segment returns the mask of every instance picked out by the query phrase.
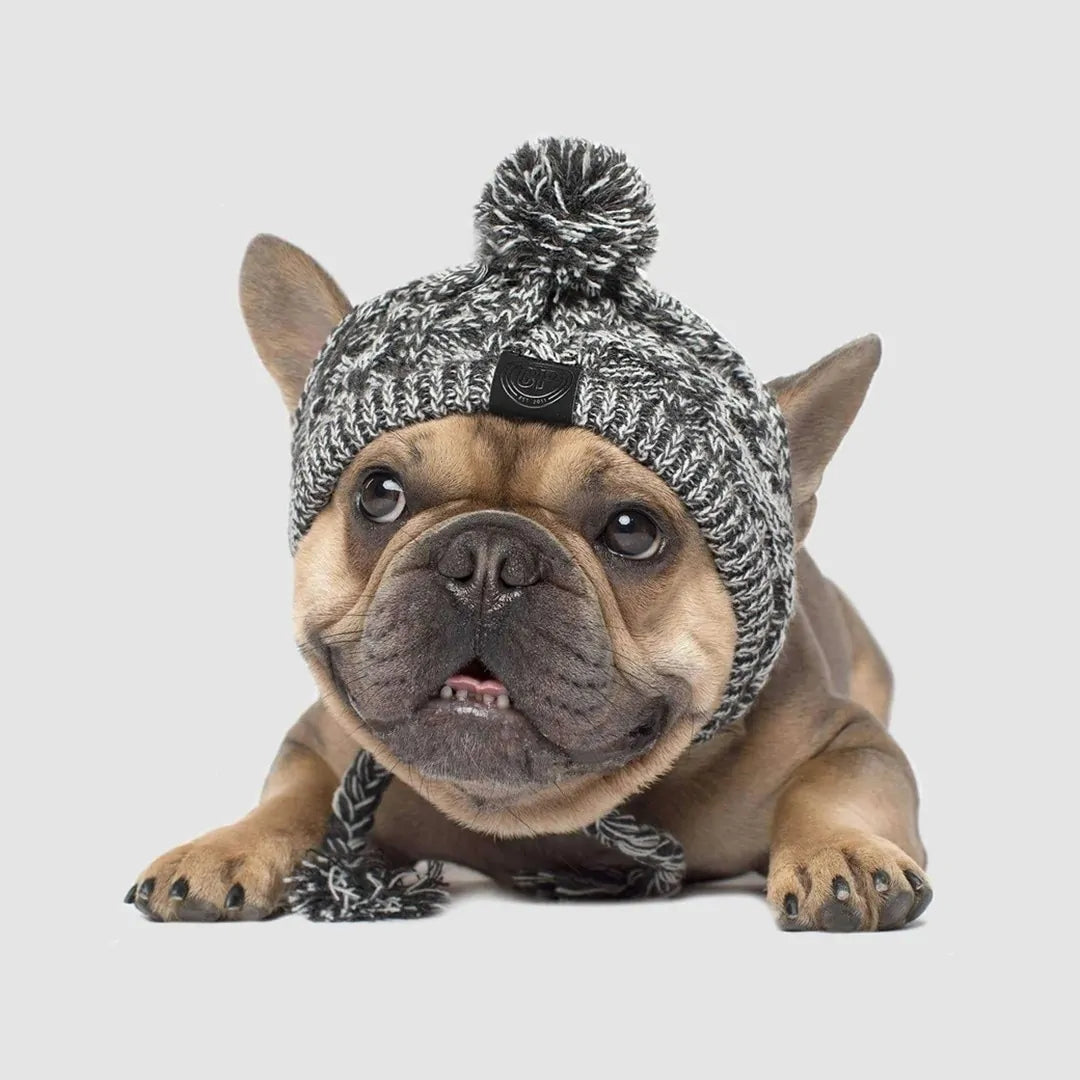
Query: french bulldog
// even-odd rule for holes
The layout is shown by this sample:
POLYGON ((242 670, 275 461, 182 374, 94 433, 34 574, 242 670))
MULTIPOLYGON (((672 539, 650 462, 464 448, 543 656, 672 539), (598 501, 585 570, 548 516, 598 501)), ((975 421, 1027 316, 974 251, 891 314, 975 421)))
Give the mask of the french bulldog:
MULTIPOLYGON (((394 774, 373 828, 376 845, 402 863, 433 858, 467 866, 506 884, 519 872, 623 858, 577 832, 618 805, 677 836, 686 849, 687 881, 703 882, 758 871, 767 876, 767 900, 784 930, 891 930, 914 922, 931 902, 912 770, 888 729, 893 677, 881 650, 846 596, 819 572, 803 545, 814 518, 821 475, 860 407, 880 358, 880 341, 870 336, 851 342, 801 373, 768 384, 784 416, 790 446, 798 599, 783 650, 750 713, 706 743, 691 741, 722 698, 735 647, 735 620, 727 594, 700 530, 670 487, 620 449, 587 430, 481 414, 445 417, 382 434, 358 453, 295 552, 295 638, 318 686, 319 698, 286 734, 256 807, 244 818, 163 854, 142 871, 127 897, 146 915, 159 920, 258 919, 276 913, 291 870, 322 837, 334 789, 360 747, 394 774)), ((259 236, 250 244, 241 269, 240 302, 256 349, 292 411, 323 341, 351 307, 330 276, 303 251, 275 237, 259 236)))

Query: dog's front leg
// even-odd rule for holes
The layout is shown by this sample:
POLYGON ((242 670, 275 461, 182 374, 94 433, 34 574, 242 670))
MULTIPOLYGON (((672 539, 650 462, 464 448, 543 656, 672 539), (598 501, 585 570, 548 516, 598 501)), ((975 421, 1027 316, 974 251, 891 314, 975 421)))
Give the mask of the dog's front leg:
POLYGON ((308 850, 321 842, 338 777, 312 744, 318 745, 319 736, 309 712, 292 730, 284 741, 265 784, 259 805, 242 819, 174 849, 150 863, 126 897, 153 919, 198 921, 263 918, 273 913, 280 903, 284 879, 308 850))
POLYGON ((913 921, 925 910, 933 895, 923 867, 925 853, 917 831, 917 793, 914 778, 902 751, 874 718, 859 713, 838 719, 840 730, 823 751, 799 767, 781 792, 772 821, 767 893, 782 928, 842 931, 892 929, 913 921))

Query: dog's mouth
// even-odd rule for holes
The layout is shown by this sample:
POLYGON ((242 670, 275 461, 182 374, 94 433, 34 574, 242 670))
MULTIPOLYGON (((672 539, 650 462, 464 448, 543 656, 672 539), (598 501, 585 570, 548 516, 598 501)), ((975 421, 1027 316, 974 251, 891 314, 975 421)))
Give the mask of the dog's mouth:
POLYGON ((572 778, 614 770, 645 753, 668 727, 669 703, 663 696, 642 694, 625 682, 605 681, 594 673, 569 670, 564 675, 544 664, 513 667, 505 674, 475 654, 449 676, 436 669, 425 686, 410 678, 409 663, 380 665, 351 661, 349 647, 329 646, 326 657, 333 684, 356 718, 402 763, 429 780, 448 781, 475 799, 514 799, 572 778))
POLYGON ((508 689, 478 658, 474 658, 459 671, 447 678, 437 692, 431 695, 429 701, 441 704, 464 705, 502 711, 512 709, 512 701, 508 689))

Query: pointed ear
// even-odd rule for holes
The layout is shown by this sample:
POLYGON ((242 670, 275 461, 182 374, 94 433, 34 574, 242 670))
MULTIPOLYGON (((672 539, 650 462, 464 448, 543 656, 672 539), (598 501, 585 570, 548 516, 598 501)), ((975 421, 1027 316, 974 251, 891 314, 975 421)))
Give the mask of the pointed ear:
POLYGON ((876 335, 868 335, 841 347, 802 373, 774 380, 767 385, 778 403, 786 423, 791 456, 792 498, 796 541, 801 543, 809 530, 816 510, 816 493, 826 467, 861 406, 881 356, 881 341, 876 335))
POLYGON ((274 236, 262 234, 253 239, 247 248, 240 274, 240 300, 244 318, 258 354, 274 379, 289 410, 295 409, 310 368, 330 333, 352 307, 333 280, 311 257, 295 246, 274 236))

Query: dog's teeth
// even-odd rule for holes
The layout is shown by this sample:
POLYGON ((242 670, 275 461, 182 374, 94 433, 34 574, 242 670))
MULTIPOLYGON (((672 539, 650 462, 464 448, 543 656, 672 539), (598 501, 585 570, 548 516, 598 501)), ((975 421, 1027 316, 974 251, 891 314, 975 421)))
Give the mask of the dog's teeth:
POLYGON ((486 694, 483 697, 483 704, 489 707, 493 705, 495 701, 495 696, 486 694))
POLYGON ((504 710, 509 708, 510 700, 507 694, 499 694, 495 700, 496 705, 498 709, 504 710))
POLYGON ((461 701, 465 701, 468 699, 469 695, 467 691, 462 689, 456 691, 456 695, 457 700, 461 701))
POLYGON ((438 695, 443 699, 451 699, 454 695, 453 689, 448 685, 443 685, 438 695))

